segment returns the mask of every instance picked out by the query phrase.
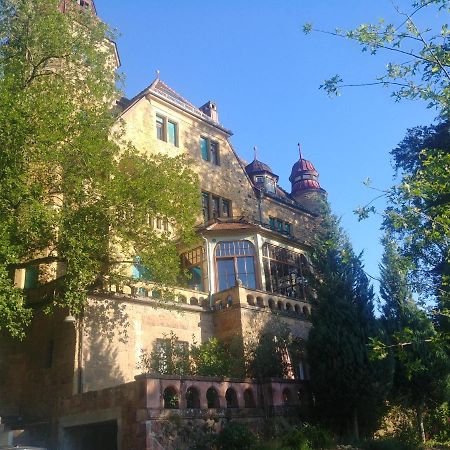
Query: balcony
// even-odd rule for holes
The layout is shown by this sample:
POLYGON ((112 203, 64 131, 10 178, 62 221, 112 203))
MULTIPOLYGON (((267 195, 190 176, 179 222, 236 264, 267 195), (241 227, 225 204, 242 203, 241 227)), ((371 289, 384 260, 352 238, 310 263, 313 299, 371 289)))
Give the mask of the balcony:
POLYGON ((273 313, 309 321, 311 313, 311 304, 307 301, 292 298, 264 291, 249 289, 242 286, 236 286, 213 295, 213 301, 212 306, 214 310, 222 310, 228 308, 236 308, 234 307, 248 308, 256 310, 271 310, 273 313))

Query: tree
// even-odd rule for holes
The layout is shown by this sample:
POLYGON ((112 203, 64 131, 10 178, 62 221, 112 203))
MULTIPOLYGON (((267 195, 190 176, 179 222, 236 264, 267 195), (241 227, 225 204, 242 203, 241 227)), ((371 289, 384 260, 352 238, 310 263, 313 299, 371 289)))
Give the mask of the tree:
MULTIPOLYGON (((395 58, 388 66, 385 74, 368 83, 345 84, 339 74, 325 81, 321 87, 330 95, 338 95, 342 87, 377 85, 389 88, 396 101, 403 99, 421 99, 427 101, 427 106, 436 108, 442 123, 435 127, 419 128, 409 131, 408 136, 393 153, 396 169, 402 172, 399 184, 383 191, 390 205, 385 213, 387 226, 403 242, 403 252, 416 262, 416 286, 426 284, 424 292, 440 299, 441 307, 439 311, 441 317, 448 315, 450 263, 449 244, 450 230, 449 193, 449 143, 448 122, 450 111, 450 49, 448 41, 450 32, 446 23, 436 27, 437 22, 422 29, 418 24, 419 15, 427 10, 436 15, 441 11, 448 11, 450 3, 446 0, 413 0, 410 12, 404 11, 394 5, 399 21, 394 25, 381 19, 378 24, 363 24, 354 29, 329 32, 316 29, 310 24, 304 25, 304 31, 308 34, 313 31, 326 33, 358 42, 366 52, 375 55, 380 51, 390 52, 395 58)), ((370 204, 357 210, 360 218, 364 218, 375 209, 370 204)))
POLYGON ((191 355, 194 365, 196 374, 202 376, 228 377, 231 376, 231 363, 233 356, 231 353, 229 348, 222 342, 216 338, 212 337, 199 345, 194 344, 191 348, 191 355))
POLYGON ((428 409, 441 403, 448 399, 450 385, 449 362, 445 347, 429 317, 417 307, 408 284, 407 276, 409 263, 399 255, 397 245, 387 236, 384 240, 385 249, 382 266, 380 267, 381 279, 380 293, 384 301, 382 320, 383 325, 387 332, 385 346, 378 347, 387 354, 389 353, 394 362, 394 373, 392 390, 390 394, 391 400, 395 403, 414 410, 416 415, 418 436, 425 442, 424 416, 428 409))
POLYGON ((363 268, 360 256, 355 255, 347 238, 340 229, 336 219, 328 214, 323 224, 322 231, 318 237, 313 255, 313 264, 317 272, 314 284, 317 300, 312 313, 312 327, 307 344, 307 351, 310 367, 312 388, 316 401, 317 414, 339 433, 352 428, 354 434, 358 436, 360 426, 366 433, 375 426, 384 399, 385 363, 371 360, 369 343, 371 339, 379 334, 373 311, 373 302, 374 294, 363 268))
POLYGON ((251 335, 246 337, 244 349, 247 377, 259 379, 268 378, 285 378, 292 374, 293 370, 291 358, 295 350, 295 342, 289 328, 286 323, 276 318, 272 318, 260 328, 256 327, 251 335))
POLYGON ((58 293, 52 298, 54 305, 69 308, 74 315, 82 310, 87 292, 121 280, 124 266, 131 264, 136 254, 151 271, 152 281, 166 286, 175 282, 178 270, 178 246, 194 239, 193 227, 199 202, 195 176, 187 167, 184 158, 152 157, 138 154, 132 146, 122 141, 120 130, 112 134, 111 130, 118 117, 112 106, 118 95, 111 56, 111 31, 92 14, 73 5, 63 15, 58 9, 58 0, 3 0, 0 4, 0 329, 5 330, 13 336, 22 337, 31 315, 22 291, 13 287, 14 271, 39 266, 39 283, 44 284, 50 281, 56 264, 65 272, 51 291, 58 293), (171 224, 172 232, 158 234, 152 228, 148 217, 163 217, 171 224))
POLYGON ((357 28, 348 30, 337 29, 333 31, 326 31, 315 29, 311 23, 305 24, 303 28, 304 33, 318 32, 352 40, 362 45, 362 51, 375 55, 380 51, 392 52, 398 59, 388 64, 385 74, 378 77, 372 82, 361 82, 354 84, 345 84, 339 74, 325 81, 321 87, 331 96, 339 95, 343 87, 378 85, 385 87, 392 88, 392 96, 398 101, 402 99, 415 99, 419 98, 428 102, 428 107, 437 107, 444 118, 448 116, 450 109, 450 91, 449 87, 450 75, 450 49, 448 45, 448 39, 450 32, 446 23, 439 26, 435 23, 434 28, 429 26, 423 29, 417 25, 416 20, 420 12, 424 12, 426 8, 447 11, 450 4, 448 0, 411 0, 411 11, 404 11, 394 4, 393 5, 399 20, 398 24, 387 23, 383 18, 376 24, 361 24, 357 28))

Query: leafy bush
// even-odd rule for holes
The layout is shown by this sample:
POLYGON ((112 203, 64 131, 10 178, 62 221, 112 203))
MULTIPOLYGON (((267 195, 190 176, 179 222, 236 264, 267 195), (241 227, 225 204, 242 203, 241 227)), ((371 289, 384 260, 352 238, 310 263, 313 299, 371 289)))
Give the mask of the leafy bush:
POLYGON ((333 440, 329 432, 319 427, 306 424, 301 428, 293 431, 287 435, 282 440, 282 444, 296 450, 307 450, 311 449, 318 450, 327 449, 333 447, 333 440))
POLYGON ((449 419, 450 415, 450 411, 449 404, 446 402, 434 409, 429 412, 425 419, 425 428, 427 432, 433 440, 437 442, 446 444, 450 443, 450 423, 449 419))
POLYGON ((424 447, 415 440, 409 442, 404 440, 402 440, 398 437, 389 437, 385 438, 367 441, 361 444, 362 450, 419 450, 424 447))
POLYGON ((256 436, 243 424, 236 422, 230 422, 220 433, 217 439, 218 450, 254 450, 258 449, 256 436))

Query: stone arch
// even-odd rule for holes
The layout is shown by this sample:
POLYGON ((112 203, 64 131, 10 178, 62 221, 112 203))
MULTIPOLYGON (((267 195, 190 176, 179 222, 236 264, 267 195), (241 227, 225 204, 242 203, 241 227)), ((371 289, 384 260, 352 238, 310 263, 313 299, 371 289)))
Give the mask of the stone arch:
POLYGON ((283 308, 283 303, 282 301, 278 301, 277 304, 277 309, 281 311, 285 308, 283 308))
POLYGON ((285 307, 286 311, 291 312, 293 309, 291 303, 287 302, 289 303, 286 303, 285 307))
POLYGON ((225 394, 226 404, 227 404, 227 408, 238 408, 238 404, 237 395, 236 391, 232 388, 228 388, 225 394))
POLYGON ((255 305, 255 301, 253 296, 251 295, 247 295, 247 302, 248 304, 253 306, 255 305))
POLYGON ((246 388, 243 394, 244 400, 244 407, 247 408, 255 408, 256 406, 255 400, 253 392, 254 391, 250 388, 246 388))
POLYGON ((193 297, 191 297, 190 300, 190 305, 193 305, 198 306, 199 304, 199 302, 197 298, 193 297))
POLYGON ((283 405, 287 406, 292 405, 293 401, 292 394, 289 388, 285 388, 282 392, 283 405))
POLYGON ((307 318, 309 315, 309 310, 307 306, 303 306, 302 310, 303 316, 304 314, 307 318))
POLYGON ((274 300, 271 298, 269 298, 268 301, 268 306, 270 309, 274 309, 275 305, 274 300))
POLYGON ((228 295, 226 299, 226 305, 227 307, 231 307, 233 303, 233 297, 230 295, 228 295))
POLYGON ((187 302, 187 298, 183 295, 179 295, 178 297, 178 301, 181 303, 186 304, 187 302))
POLYGON ((220 408, 219 395, 217 391, 214 387, 211 387, 207 390, 206 395, 208 409, 214 409, 220 408))
POLYGON ((186 397, 186 407, 189 409, 200 409, 200 395, 199 391, 196 387, 192 386, 186 390, 185 399, 186 397))
POLYGON ((151 294, 153 298, 157 299, 161 299, 162 295, 160 290, 156 289, 154 289, 151 294))
POLYGON ((297 303, 294 307, 294 310, 296 314, 300 314, 300 308, 298 304, 297 303))
POLYGON ((264 301, 262 297, 258 296, 256 299, 256 303, 258 307, 264 307, 264 301))
POLYGON ((209 307, 209 299, 207 298, 200 297, 200 299, 199 300, 202 307, 209 307))
POLYGON ((168 386, 170 387, 165 388, 163 393, 164 407, 166 409, 179 409, 179 399, 177 390, 172 386, 168 386))

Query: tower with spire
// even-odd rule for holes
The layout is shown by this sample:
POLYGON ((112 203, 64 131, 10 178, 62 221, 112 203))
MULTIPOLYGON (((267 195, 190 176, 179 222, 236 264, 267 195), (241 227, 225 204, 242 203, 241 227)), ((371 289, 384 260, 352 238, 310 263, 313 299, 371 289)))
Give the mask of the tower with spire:
POLYGON ((302 206, 312 211, 316 212, 320 211, 327 194, 325 190, 321 188, 319 181, 319 174, 315 168, 311 161, 304 159, 300 143, 298 144, 299 154, 299 159, 293 166, 289 179, 291 183, 291 196, 302 206))

